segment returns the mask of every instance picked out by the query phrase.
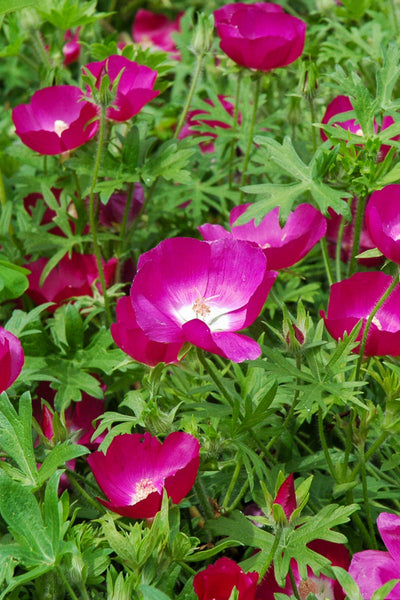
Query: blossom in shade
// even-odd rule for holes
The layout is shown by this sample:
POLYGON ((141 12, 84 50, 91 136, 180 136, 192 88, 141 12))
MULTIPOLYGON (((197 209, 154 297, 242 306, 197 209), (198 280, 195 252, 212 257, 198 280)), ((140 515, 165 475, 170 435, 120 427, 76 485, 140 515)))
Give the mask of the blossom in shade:
POLYGON ((240 226, 234 224, 250 205, 244 204, 233 208, 230 214, 231 233, 219 225, 205 224, 198 228, 205 240, 227 239, 232 238, 248 241, 260 247, 266 256, 268 269, 280 269, 289 267, 301 260, 326 233, 326 220, 319 210, 308 204, 301 204, 290 214, 287 221, 283 227, 279 224, 279 207, 275 208, 266 215, 257 227, 253 220, 240 226))
MULTIPOLYGON (((359 587, 363 599, 370 600, 376 590, 389 581, 393 579, 400 579, 400 517, 394 514, 383 512, 377 517, 377 526, 382 539, 388 551, 372 550, 366 550, 354 554, 351 561, 349 572, 359 587)), ((385 597, 386 600, 399 600, 400 596, 400 583, 397 583, 394 587, 385 597)))
POLYGON ((37 152, 44 155, 56 155, 72 150, 86 143, 96 134, 99 124, 97 118, 97 107, 91 103, 83 100, 84 95, 81 89, 75 86, 65 85, 42 88, 34 93, 29 104, 20 104, 13 109, 12 116, 17 134, 25 145, 37 152))
POLYGON ((102 78, 106 73, 110 80, 110 86, 122 71, 117 87, 116 94, 111 106, 107 109, 106 115, 110 119, 119 122, 126 121, 139 113, 142 108, 159 94, 159 91, 153 89, 154 84, 157 77, 157 71, 153 70, 146 66, 137 63, 119 55, 112 55, 103 61, 88 63, 83 69, 90 72, 96 79, 96 86, 99 87, 102 78))
POLYGON ((19 375, 22 369, 24 362, 24 353, 20 342, 18 338, 10 332, 0 326, 0 392, 7 390, 12 385, 19 375))
POLYGON ((172 34, 180 31, 180 20, 183 14, 181 11, 174 20, 170 20, 166 15, 154 13, 144 9, 139 9, 136 14, 132 27, 132 37, 135 43, 139 44, 143 47, 153 46, 171 54, 172 56, 177 58, 179 56, 172 34))
MULTIPOLYGON (((331 101, 324 114, 322 121, 323 124, 342 128, 350 133, 361 137, 363 136, 363 132, 359 124, 355 118, 340 117, 341 114, 353 111, 353 107, 350 97, 339 95, 331 101)), ((393 118, 387 114, 382 120, 381 131, 391 126, 394 122, 393 118)), ((379 153, 379 160, 383 160, 389 151, 391 147, 390 145, 381 145, 379 153)), ((322 140, 326 141, 328 138, 322 128, 320 131, 322 140)), ((374 119, 374 130, 376 134, 379 129, 378 123, 374 119)), ((397 136, 392 139, 397 140, 400 136, 397 136)))
POLYGON ((258 316, 276 277, 276 272, 266 270, 266 260, 260 248, 239 240, 229 239, 218 240, 210 243, 190 238, 173 238, 162 241, 157 247, 141 256, 138 263, 138 271, 133 281, 130 294, 138 325, 149 339, 157 342, 182 344, 188 342, 205 350, 238 362, 259 357, 262 350, 253 339, 235 332, 249 326, 258 316))
POLYGON ((383 254, 387 258, 400 265, 400 184, 393 184, 385 187, 381 190, 373 192, 368 202, 365 215, 366 224, 373 243, 383 254))
MULTIPOLYGON (((48 262, 48 258, 40 258, 25 265, 31 272, 28 277, 29 287, 26 293, 35 303, 40 304, 53 301, 56 305, 48 309, 53 311, 64 301, 76 296, 93 295, 92 285, 99 279, 99 275, 95 256, 79 254, 73 252, 70 257, 66 254, 50 272, 41 286, 40 281, 42 273, 48 262)), ((106 285, 110 284, 113 279, 116 270, 117 260, 113 258, 104 264, 104 272, 106 285)))
MULTIPOLYGON (((345 595, 338 581, 333 580, 322 574, 316 576, 308 566, 307 573, 308 576, 306 580, 301 579, 297 563, 294 559, 291 559, 290 564, 298 592, 301 600, 305 600, 311 592, 318 598, 323 598, 331 600, 344 600, 345 595)), ((346 570, 348 569, 350 562, 349 552, 344 545, 321 540, 315 540, 306 545, 312 550, 320 554, 331 561, 331 565, 341 567, 346 570)), ((255 600, 274 600, 274 593, 281 593, 291 596, 293 592, 289 576, 287 576, 283 589, 276 582, 273 568, 270 568, 267 572, 258 586, 256 591, 255 600)))
MULTIPOLYGON (((376 305, 392 283, 394 278, 381 272, 370 272, 356 273, 351 277, 332 285, 327 313, 321 312, 326 328, 333 338, 337 340, 342 339, 345 333, 350 334, 357 323, 362 319, 363 324, 356 340, 361 341, 366 321, 376 305)), ((400 355, 400 285, 397 285, 373 317, 368 333, 364 354, 365 356, 400 355)), ((358 352, 360 348, 359 344, 353 351, 358 352)))
POLYGON ((81 28, 78 27, 73 34, 69 28, 66 32, 64 38, 65 43, 62 50, 64 55, 64 66, 67 66, 79 60, 80 52, 79 33, 81 28))
POLYGON ((142 185, 139 183, 135 183, 133 188, 131 197, 128 198, 128 192, 119 191, 112 193, 106 205, 99 201, 98 206, 98 217, 101 224, 106 227, 112 227, 116 225, 121 225, 124 215, 127 202, 130 202, 127 223, 132 223, 139 214, 144 203, 144 191, 142 185))
POLYGON ((259 2, 248 4, 238 2, 223 6, 214 12, 215 24, 220 41, 220 48, 237 64, 248 68, 266 72, 292 63, 302 54, 305 41, 306 24, 301 20, 285 13, 281 6, 266 2, 259 2))
POLYGON ((199 600, 229 600, 235 587, 238 592, 238 600, 254 600, 258 578, 258 573, 254 572, 245 573, 236 562, 226 557, 222 557, 213 564, 196 574, 193 581, 194 590, 199 600))
MULTIPOLYGON (((227 129, 231 126, 223 121, 208 119, 207 116, 210 112, 206 109, 197 109, 188 112, 187 119, 178 136, 179 139, 192 135, 216 139, 219 135, 215 132, 199 132, 196 128, 202 125, 206 125, 213 128, 220 128, 227 129), (206 115, 204 117, 199 115, 206 115)), ((219 95, 218 99, 221 105, 225 110, 227 114, 233 117, 234 113, 234 106, 231 102, 227 101, 223 95, 219 95)), ((202 141, 200 144, 200 148, 203 153, 212 152, 216 149, 212 141, 202 141)), ((211 100, 207 99, 202 102, 214 107, 214 104, 211 100)), ((242 122, 240 113, 238 117, 238 123, 242 122)))
POLYGON ((170 363, 177 362, 178 358, 178 353, 182 346, 182 343, 163 343, 150 340, 140 328, 137 323, 134 309, 130 297, 123 297, 118 300, 116 308, 117 321, 111 325, 111 334, 116 344, 127 354, 137 361, 152 367, 156 366, 159 362, 170 363))
POLYGON ((160 509, 164 489, 174 504, 179 503, 190 491, 195 481, 199 465, 199 455, 200 445, 197 439, 187 433, 175 432, 169 435, 162 443, 155 437, 146 432, 145 434, 126 434, 115 436, 105 453, 97 451, 88 456, 88 462, 99 486, 109 500, 99 500, 102 504, 114 512, 130 518, 153 518, 160 509))

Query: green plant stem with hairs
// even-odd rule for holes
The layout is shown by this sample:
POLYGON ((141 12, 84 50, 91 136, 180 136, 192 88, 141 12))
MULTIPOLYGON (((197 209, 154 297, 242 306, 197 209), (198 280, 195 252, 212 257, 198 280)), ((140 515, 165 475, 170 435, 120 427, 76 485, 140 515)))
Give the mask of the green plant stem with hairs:
MULTIPOLYGON (((251 121, 249 129, 247 142, 243 164, 242 170, 242 174, 240 187, 244 186, 246 182, 248 164, 249 164, 251 150, 253 143, 253 137, 255 125, 257 118, 259 100, 263 78, 264 73, 258 73, 254 95, 253 105, 253 109, 251 121)), ((241 190, 240 195, 239 204, 241 204, 243 200, 244 192, 241 190)))

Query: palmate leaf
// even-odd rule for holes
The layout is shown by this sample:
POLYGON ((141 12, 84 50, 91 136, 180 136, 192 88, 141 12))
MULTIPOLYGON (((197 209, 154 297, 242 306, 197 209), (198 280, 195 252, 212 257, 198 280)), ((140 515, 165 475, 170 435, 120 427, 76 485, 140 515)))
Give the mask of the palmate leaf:
POLYGON ((10 3, 10 0, 0 0, 0 15, 3 14, 20 10, 29 7, 33 7, 39 3, 39 0, 12 0, 10 3))

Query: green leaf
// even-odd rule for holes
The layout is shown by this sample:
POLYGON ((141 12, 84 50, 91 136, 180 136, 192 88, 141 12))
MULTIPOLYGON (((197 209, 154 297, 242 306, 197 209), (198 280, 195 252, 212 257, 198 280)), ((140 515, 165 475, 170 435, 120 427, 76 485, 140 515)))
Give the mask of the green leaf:
POLYGON ((0 302, 1 302, 20 297, 26 290, 29 286, 29 282, 27 276, 29 274, 29 270, 4 260, 0 259, 0 302))
POLYGON ((356 583, 349 573, 344 569, 340 567, 336 566, 331 566, 332 569, 338 581, 344 590, 349 600, 362 600, 362 596, 358 587, 356 583))
POLYGON ((48 478, 53 476, 57 469, 64 466, 67 462, 71 460, 89 453, 89 451, 86 447, 66 441, 54 447, 44 461, 38 472, 38 485, 42 485, 48 478))
POLYGON ((187 148, 184 143, 173 140, 169 140, 163 143, 154 155, 146 161, 142 173, 142 177, 146 184, 152 184, 158 177, 162 177, 167 180, 179 183, 189 183, 192 179, 191 173, 184 169, 190 158, 196 150, 192 147, 187 148))
POLYGON ((0 14, 3 14, 20 10, 25 8, 34 6, 39 4, 39 0, 0 0, 0 14))
POLYGON ((394 87, 399 77, 399 66, 400 52, 397 44, 392 42, 384 49, 383 66, 378 70, 376 78, 377 82, 377 87, 376 96, 378 105, 385 109, 390 109, 394 87))
POLYGON ((138 589, 142 592, 144 600, 171 600, 169 596, 157 589, 152 586, 150 586, 146 584, 141 584, 138 589))

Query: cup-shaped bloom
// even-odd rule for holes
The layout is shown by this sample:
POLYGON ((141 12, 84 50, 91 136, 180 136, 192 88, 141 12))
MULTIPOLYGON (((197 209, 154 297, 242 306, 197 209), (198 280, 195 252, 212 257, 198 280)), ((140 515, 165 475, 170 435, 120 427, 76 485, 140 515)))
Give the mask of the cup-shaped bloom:
POLYGON ((73 34, 69 28, 66 32, 64 38, 65 43, 62 50, 64 55, 64 66, 67 66, 79 60, 80 52, 79 33, 81 28, 78 27, 73 34))
POLYGON ((12 116, 17 134, 25 145, 37 152, 44 155, 56 155, 72 150, 86 143, 96 134, 99 125, 98 120, 94 120, 97 116, 97 107, 91 103, 83 100, 84 95, 81 89, 75 86, 65 85, 42 88, 34 93, 29 104, 20 104, 13 109, 12 116))
MULTIPOLYGON (((291 559, 290 564, 294 578, 301 600, 306 600, 310 593, 315 595, 318 598, 329 598, 332 600, 344 600, 345 595, 338 581, 333 580, 321 573, 318 577, 308 566, 306 580, 301 579, 297 563, 294 559, 291 559)), ((333 566, 339 566, 346 570, 348 569, 350 562, 350 557, 348 551, 344 545, 321 540, 314 540, 306 545, 313 551, 323 556, 329 560, 333 566)), ((276 593, 283 593, 290 596, 293 594, 292 586, 288 575, 283 589, 279 586, 274 577, 274 571, 271 567, 263 578, 257 589, 255 600, 274 600, 276 593)))
MULTIPOLYGON (((186 122, 179 133, 178 138, 182 139, 188 136, 193 135, 204 137, 212 138, 216 139, 218 136, 217 132, 199 132, 196 128, 202 125, 206 125, 213 128, 220 128, 227 129, 231 126, 223 121, 210 119, 206 118, 209 113, 207 109, 197 109, 188 112, 187 118, 186 122)), ((231 102, 227 101, 223 95, 219 95, 218 99, 221 105, 225 110, 227 114, 233 117, 234 113, 234 106, 231 102)), ((200 148, 203 153, 214 151, 215 147, 212 141, 207 142, 205 141, 200 143, 200 148)), ((207 99, 203 102, 211 106, 215 106, 211 100, 207 99)), ((238 117, 238 123, 242 122, 240 113, 238 117)))
MULTIPOLYGON (((359 124, 355 118, 341 118, 341 114, 353 111, 353 107, 350 97, 339 95, 331 101, 326 110, 322 120, 323 124, 339 127, 355 135, 363 136, 363 132, 359 124)), ((387 114, 382 120, 381 131, 391 126, 394 122, 393 118, 387 114)), ((383 160, 392 146, 385 144, 380 147, 378 160, 383 160)), ((325 141, 329 138, 322 129, 320 131, 322 140, 325 141)), ((374 130, 376 134, 379 128, 375 119, 374 122, 374 130)), ((395 140, 399 139, 399 135, 393 138, 395 140)))
MULTIPOLYGON (((353 276, 332 285, 327 313, 321 312, 326 328, 333 338, 337 340, 342 339, 345 333, 350 334, 357 323, 362 319, 363 323, 361 330, 358 335, 357 341, 361 341, 366 322, 373 309, 392 283, 394 278, 381 272, 364 272, 354 274, 353 276)), ((368 333, 364 354, 367 356, 400 355, 400 285, 397 285, 373 317, 368 333)), ((352 352, 359 352, 359 344, 352 352)))
POLYGON ((19 375, 22 369, 24 362, 24 353, 20 342, 18 338, 10 332, 1 327, 0 328, 0 393, 8 389, 12 385, 19 375))
POLYGON ((214 12, 215 24, 220 40, 220 47, 236 64, 255 70, 266 72, 292 63, 302 54, 305 40, 306 24, 301 20, 283 12, 282 7, 272 3, 257 2, 252 4, 238 2, 223 6, 214 12))
POLYGON ((118 300, 116 308, 117 322, 111 325, 111 334, 116 344, 127 354, 137 361, 152 367, 156 366, 159 362, 170 363, 178 362, 178 353, 182 346, 182 343, 163 343, 150 340, 137 324, 135 312, 130 297, 123 297, 118 300))
MULTIPOLYGON (((41 258, 24 266, 32 272, 28 275, 29 287, 26 293, 35 303, 40 304, 48 302, 54 302, 55 306, 48 308, 53 312, 63 301, 76 296, 88 295, 92 296, 93 292, 92 285, 99 279, 99 275, 95 256, 72 253, 71 256, 65 255, 51 271, 41 287, 40 280, 42 273, 48 262, 48 258, 41 258)), ((114 276, 117 263, 117 259, 113 258, 104 264, 104 272, 106 285, 110 284, 114 276)))
POLYGON ((189 434, 181 432, 173 432, 162 443, 155 437, 146 432, 145 434, 125 434, 114 437, 106 453, 97 451, 88 456, 88 462, 99 486, 110 501, 100 500, 102 504, 114 512, 132 518, 153 518, 160 509, 164 489, 174 504, 179 503, 190 491, 195 481, 199 465, 199 455, 200 445, 197 439, 189 434))
POLYGON ((383 254, 387 258, 400 265, 400 184, 393 184, 385 187, 381 190, 373 192, 368 202, 365 217, 366 222, 369 233, 374 244, 383 254))
POLYGON ((138 325, 151 340, 159 342, 180 343, 188 342, 205 350, 238 362, 259 357, 261 352, 259 345, 251 338, 234 332, 249 327, 258 316, 277 275, 276 271, 266 271, 267 262, 261 249, 242 241, 231 239, 218 240, 210 243, 190 238, 173 238, 162 241, 157 247, 141 256, 138 265, 139 269, 131 288, 131 297, 138 325))
POLYGON ((102 78, 106 73, 110 80, 110 86, 122 71, 117 87, 116 94, 111 106, 107 109, 106 116, 110 119, 119 122, 123 122, 138 114, 143 107, 161 92, 153 89, 154 84, 157 77, 157 71, 153 70, 146 66, 137 63, 119 55, 112 55, 103 61, 88 63, 83 70, 88 70, 96 79, 96 86, 99 87, 102 78))
POLYGON ((258 573, 254 572, 245 573, 236 562, 226 557, 222 557, 213 564, 196 574, 193 581, 194 590, 200 600, 229 600, 235 587, 238 592, 238 600, 254 600, 258 578, 258 573))
MULTIPOLYGON (((390 513, 380 513, 377 519, 377 526, 382 539, 388 551, 370 550, 362 551, 354 554, 351 561, 349 572, 359 587, 363 599, 370 600, 376 590, 389 581, 393 579, 400 579, 400 517, 390 513)), ((399 600, 400 596, 400 583, 397 583, 391 591, 385 596, 386 600, 399 600)))
POLYGON ((250 205, 245 204, 233 208, 230 214, 231 233, 218 225, 205 224, 198 228, 204 239, 209 241, 224 238, 233 238, 247 241, 257 245, 262 249, 267 259, 268 269, 280 269, 289 267, 301 260, 326 233, 326 220, 319 210, 308 204, 301 204, 290 214, 287 221, 282 228, 279 222, 279 206, 267 214, 257 227, 253 220, 240 226, 234 224, 250 205))
POLYGON ((166 15, 154 13, 144 9, 139 9, 136 14, 132 27, 132 37, 134 42, 139 44, 143 47, 149 47, 153 46, 166 52, 171 53, 174 58, 179 56, 172 34, 180 31, 180 19, 184 13, 179 13, 175 20, 170 20, 166 15))

